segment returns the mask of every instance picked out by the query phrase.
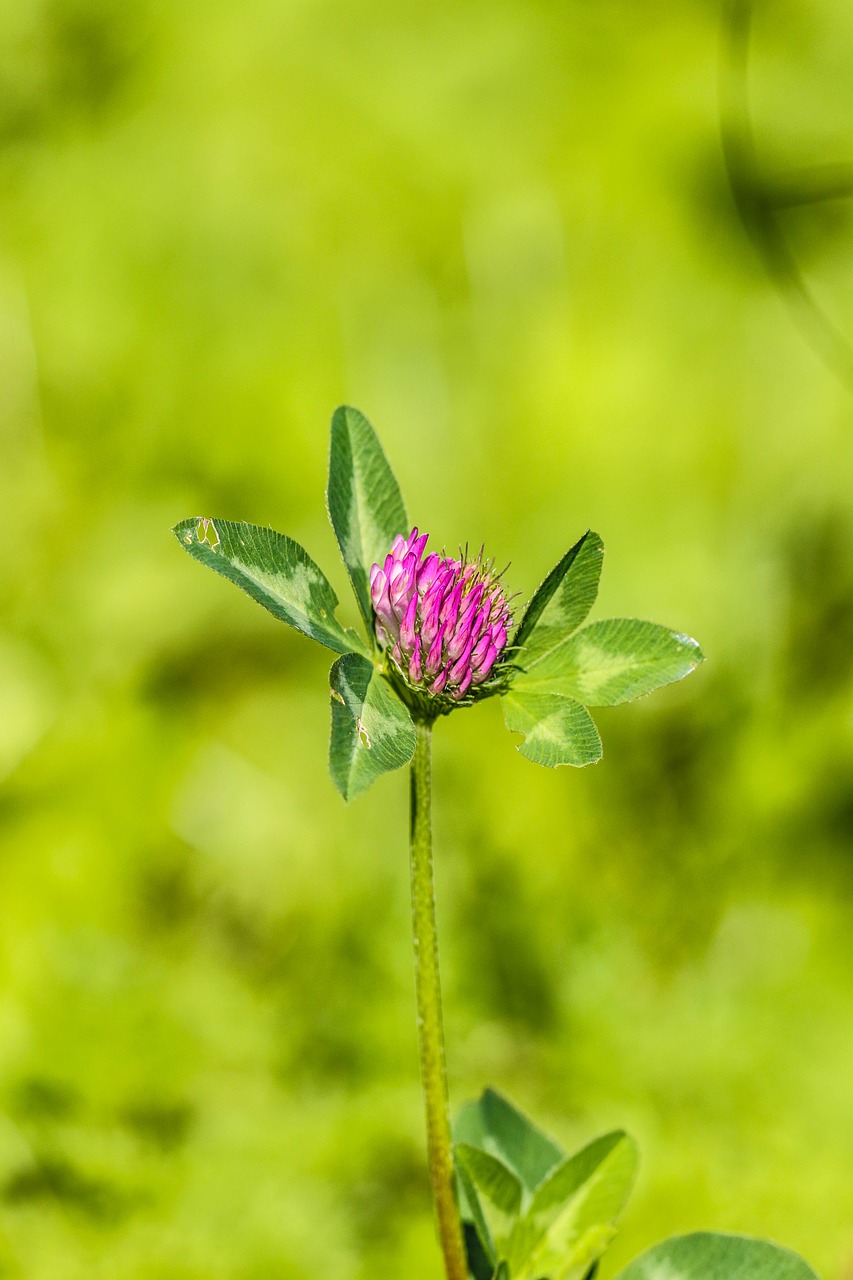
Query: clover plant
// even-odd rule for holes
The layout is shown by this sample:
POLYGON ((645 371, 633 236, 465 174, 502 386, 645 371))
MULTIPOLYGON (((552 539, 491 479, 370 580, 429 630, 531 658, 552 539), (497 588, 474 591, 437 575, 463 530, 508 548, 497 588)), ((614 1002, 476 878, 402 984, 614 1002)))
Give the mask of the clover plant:
MULTIPOLYGON (((590 1280, 614 1234, 635 1179, 637 1148, 626 1132, 610 1132, 569 1155, 491 1088, 460 1111, 451 1137, 440 990, 431 840, 431 734, 438 718, 489 697, 501 697, 507 728, 524 736, 518 751, 536 764, 586 766, 601 758, 601 740, 589 708, 623 703, 690 674, 704 658, 695 639, 655 623, 622 618, 585 622, 596 598, 604 551, 601 537, 589 530, 567 551, 521 610, 485 554, 453 556, 427 550, 428 536, 410 525, 400 489, 372 426, 358 410, 341 406, 333 416, 326 506, 365 626, 365 639, 336 619, 338 599, 324 573, 297 542, 267 527, 197 516, 175 525, 174 534, 188 553, 243 589, 278 618, 332 650, 330 774, 343 799, 351 801, 383 773, 411 765, 411 869, 418 1026, 429 1165, 438 1232, 447 1280, 590 1280)), ((815 1274, 796 1254, 771 1243, 736 1235, 697 1233, 672 1239, 647 1251, 621 1273, 621 1280, 813 1280, 815 1274)))

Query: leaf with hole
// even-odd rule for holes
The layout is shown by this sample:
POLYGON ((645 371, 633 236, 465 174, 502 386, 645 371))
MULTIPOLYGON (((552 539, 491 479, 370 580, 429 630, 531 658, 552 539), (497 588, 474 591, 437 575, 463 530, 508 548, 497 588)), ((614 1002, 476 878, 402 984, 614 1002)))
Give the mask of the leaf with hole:
POLYGON ((411 760, 415 750, 416 732, 408 709, 369 659, 358 654, 345 654, 333 664, 330 675, 332 719, 329 764, 331 778, 345 800, 349 801, 364 792, 380 774, 405 766, 411 760))
POLYGON ((601 739, 590 713, 579 701, 553 692, 545 692, 540 685, 526 686, 517 680, 503 699, 504 717, 508 730, 524 734, 525 740, 517 747, 521 754, 533 762, 549 767, 568 765, 583 767, 598 761, 602 754, 601 739))
POLYGON ((327 578, 300 544, 270 528, 204 517, 195 517, 180 522, 172 529, 179 543, 192 557, 237 585, 280 620, 339 653, 366 652, 362 641, 353 630, 343 628, 334 615, 339 601, 327 578))
POLYGON ((369 571, 374 563, 383 563, 396 535, 409 533, 407 515, 398 484, 372 425, 359 411, 347 405, 337 409, 332 419, 327 501, 329 516, 371 640, 373 636, 373 610, 370 596, 369 571))

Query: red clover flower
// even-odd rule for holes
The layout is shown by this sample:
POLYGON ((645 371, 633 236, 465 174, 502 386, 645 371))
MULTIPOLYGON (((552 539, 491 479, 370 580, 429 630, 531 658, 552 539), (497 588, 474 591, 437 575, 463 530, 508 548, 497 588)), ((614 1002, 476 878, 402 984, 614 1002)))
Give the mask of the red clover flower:
POLYGON ((369 575, 371 601, 375 612, 375 637, 406 683, 436 698, 443 696, 458 703, 488 680, 507 644, 512 615, 493 562, 484 562, 482 548, 476 560, 468 561, 464 554, 458 559, 426 553, 427 536, 414 527, 407 539, 398 534, 382 564, 373 563, 369 575))

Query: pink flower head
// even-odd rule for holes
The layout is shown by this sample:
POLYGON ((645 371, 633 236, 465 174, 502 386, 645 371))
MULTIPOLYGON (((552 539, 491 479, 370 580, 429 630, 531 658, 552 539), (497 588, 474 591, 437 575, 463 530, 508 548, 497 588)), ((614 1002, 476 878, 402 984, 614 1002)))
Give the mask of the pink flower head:
POLYGON ((390 650, 393 660, 410 684, 435 696, 443 695, 457 701, 487 680, 506 645, 512 621, 508 603, 492 563, 484 563, 482 553, 473 561, 424 554, 428 537, 414 528, 408 538, 396 537, 383 564, 373 564, 369 577, 377 637, 381 646, 390 650))

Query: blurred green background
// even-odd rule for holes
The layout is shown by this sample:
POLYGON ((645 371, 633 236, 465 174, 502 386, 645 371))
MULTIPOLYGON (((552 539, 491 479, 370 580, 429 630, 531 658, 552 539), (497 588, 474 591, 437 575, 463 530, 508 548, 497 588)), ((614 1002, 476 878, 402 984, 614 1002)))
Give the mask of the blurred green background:
MULTIPOLYGON (((379 428, 416 522, 449 548, 467 540, 512 563, 509 585, 526 594, 588 525, 609 548, 597 613, 648 616, 699 636, 709 660, 694 678, 635 705, 599 714, 606 760, 585 772, 537 770, 518 755, 493 703, 441 724, 436 743, 436 835, 452 1095, 457 1104, 492 1082, 568 1146, 616 1124, 631 1128, 644 1152, 640 1182, 604 1274, 667 1233, 702 1227, 766 1234, 801 1250, 829 1280, 853 1277, 853 401, 768 279, 736 213, 721 157, 717 94, 720 8, 709 0, 499 0, 422 6, 399 0, 137 0, 6 0, 0 11, 0 475, 4 535, 0 599, 0 1277, 46 1280, 366 1280, 439 1276, 423 1151, 409 940, 405 777, 392 774, 347 811, 326 776, 329 656, 180 554, 169 526, 195 512, 271 524, 301 541, 332 576, 350 622, 356 617, 323 509, 328 421, 339 401, 357 404, 379 428)), ((853 160, 853 13, 845 0, 764 0, 757 12, 751 82, 758 149, 767 166, 853 160)), ((853 336, 853 230, 848 202, 792 211, 786 229, 819 304, 853 336)))

